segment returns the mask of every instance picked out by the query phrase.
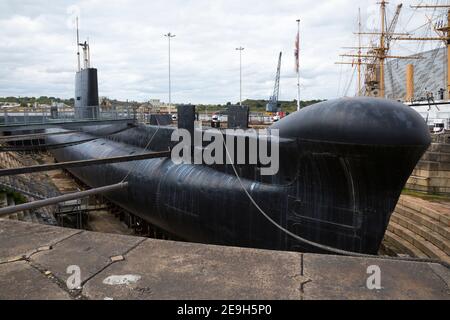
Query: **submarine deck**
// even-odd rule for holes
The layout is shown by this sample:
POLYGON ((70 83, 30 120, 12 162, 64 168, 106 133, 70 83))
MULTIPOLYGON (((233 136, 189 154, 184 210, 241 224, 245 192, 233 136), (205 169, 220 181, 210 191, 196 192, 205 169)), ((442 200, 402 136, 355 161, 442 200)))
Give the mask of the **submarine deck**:
POLYGON ((382 258, 356 258, 248 249, 163 241, 129 236, 105 234, 5 220, 0 220, 0 299, 90 299, 94 300, 113 299, 183 299, 254 299, 258 300, 277 299, 297 300, 322 299, 421 299, 450 299, 450 269, 443 264, 435 263, 391 260, 382 258), (72 291, 67 288, 66 282, 70 275, 67 271, 68 266, 79 266, 81 273, 81 289, 72 291), (366 285, 369 275, 367 271, 369 266, 379 266, 381 273, 381 290, 369 290, 366 285))

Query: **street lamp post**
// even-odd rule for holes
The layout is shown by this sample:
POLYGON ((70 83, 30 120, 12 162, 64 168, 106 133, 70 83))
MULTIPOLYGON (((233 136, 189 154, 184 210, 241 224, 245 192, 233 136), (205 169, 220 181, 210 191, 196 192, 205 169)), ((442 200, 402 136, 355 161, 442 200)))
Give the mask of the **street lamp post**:
POLYGON ((171 113, 171 105, 172 107, 171 98, 171 38, 173 38, 177 35, 174 35, 169 32, 170 33, 163 35, 168 38, 169 50, 169 113, 171 113))
POLYGON ((242 51, 245 49, 242 47, 236 48, 237 52, 238 50, 240 54, 240 106, 242 106, 242 51))

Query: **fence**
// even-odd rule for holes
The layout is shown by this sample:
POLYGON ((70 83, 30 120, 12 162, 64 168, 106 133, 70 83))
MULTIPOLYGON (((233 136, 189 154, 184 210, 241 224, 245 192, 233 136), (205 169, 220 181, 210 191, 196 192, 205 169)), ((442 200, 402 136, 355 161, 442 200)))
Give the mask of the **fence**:
POLYGON ((44 124, 61 123, 82 121, 91 120, 99 121, 106 120, 119 120, 136 119, 136 113, 134 109, 130 107, 126 107, 114 109, 103 109, 96 106, 83 108, 83 118, 75 116, 81 114, 73 108, 55 108, 31 109, 27 108, 19 109, 2 109, 0 112, 0 125, 25 125, 44 124))

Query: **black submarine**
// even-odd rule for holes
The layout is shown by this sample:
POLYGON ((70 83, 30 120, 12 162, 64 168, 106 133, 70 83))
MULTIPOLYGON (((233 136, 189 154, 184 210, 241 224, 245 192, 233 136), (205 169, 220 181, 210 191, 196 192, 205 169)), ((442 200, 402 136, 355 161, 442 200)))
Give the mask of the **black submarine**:
MULTIPOLYGON (((326 253, 320 245, 356 253, 377 254, 390 219, 405 184, 417 163, 431 143, 428 127, 418 113, 402 104, 394 101, 369 97, 337 99, 316 104, 289 115, 270 127, 269 132, 277 128, 280 164, 278 173, 271 176, 261 175, 262 165, 214 165, 176 164, 169 158, 164 158, 69 169, 74 176, 92 188, 128 181, 128 189, 105 194, 107 199, 147 222, 183 240, 202 243, 279 250, 326 253), (292 234, 307 240, 303 241, 292 234)), ((80 127, 80 133, 63 135, 51 135, 46 138, 49 145, 56 145, 79 141, 89 141, 50 151, 59 162, 137 154, 154 151, 166 151, 174 146, 171 136, 176 127, 172 126, 138 124, 131 127, 80 127), (113 131, 109 136, 103 133, 108 129, 113 131)), ((75 115, 82 119, 99 117, 97 70, 88 66, 76 73, 75 115)), ((179 127, 194 131, 195 106, 179 106, 178 111, 179 127)), ((247 158, 253 151, 247 138, 245 151, 247 158)))

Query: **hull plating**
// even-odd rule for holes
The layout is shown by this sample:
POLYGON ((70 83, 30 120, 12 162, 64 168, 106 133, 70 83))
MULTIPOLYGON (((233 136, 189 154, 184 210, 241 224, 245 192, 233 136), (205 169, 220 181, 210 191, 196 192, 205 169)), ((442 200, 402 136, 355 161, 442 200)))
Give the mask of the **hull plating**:
MULTIPOLYGON (((280 225, 304 238, 340 249, 371 254, 376 254, 403 187, 416 164, 430 144, 428 129, 420 115, 400 104, 385 100, 363 98, 331 101, 312 106, 289 116, 271 127, 280 130, 280 173, 270 178, 260 176, 258 166, 240 166, 238 170, 246 188, 261 208, 280 225)), ((230 166, 175 165, 170 159, 154 159, 131 163, 107 165, 70 170, 91 188, 121 182, 128 174, 129 187, 127 191, 106 195, 110 200, 149 222, 188 241, 281 250, 319 251, 290 237, 268 222, 249 200, 230 166)), ((138 127, 84 144, 52 151, 57 160, 64 161, 116 156, 142 152, 150 137, 157 132, 150 149, 156 151, 166 150, 170 143, 172 128, 138 127)), ((86 132, 75 136, 51 136, 48 143, 60 143, 96 136, 86 132)))

